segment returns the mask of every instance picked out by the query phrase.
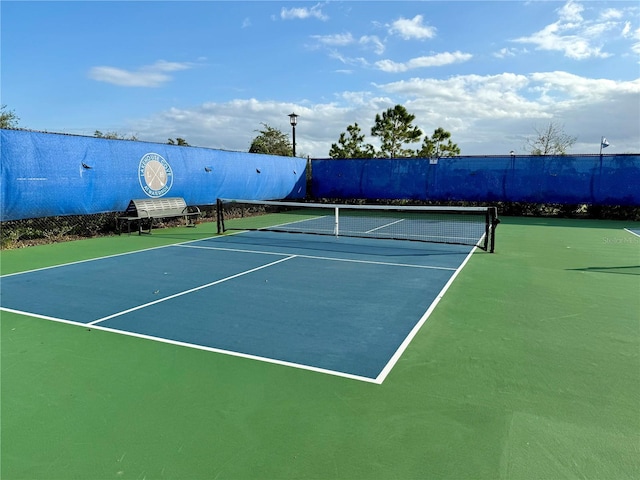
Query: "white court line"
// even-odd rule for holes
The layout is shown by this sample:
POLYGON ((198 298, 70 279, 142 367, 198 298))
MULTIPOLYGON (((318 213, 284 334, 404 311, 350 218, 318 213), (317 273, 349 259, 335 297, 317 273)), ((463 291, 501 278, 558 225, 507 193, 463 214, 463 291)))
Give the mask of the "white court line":
POLYGON ((106 327, 99 325, 93 325, 70 320, 46 316, 23 311, 0 307, 0 310, 15 314, 38 318, 46 320, 88 328, 95 330, 118 334, 131 337, 154 341, 161 343, 184 347, 253 360, 284 366, 325 374, 371 383, 379 383, 376 379, 317 367, 264 357, 228 350, 183 342, 175 340, 106 327))
POLYGON ((635 232, 632 230, 625 228, 624 229, 624 230, 632 234, 633 235, 640 237, 640 234, 635 232))
POLYGON ((139 250, 120 253, 116 254, 76 261, 55 265, 28 270, 17 272, 12 273, 0 276, 0 278, 4 278, 28 273, 36 272, 62 267, 74 265, 105 259, 128 255, 143 252, 164 248, 173 245, 166 245, 164 246, 152 247, 150 248, 139 250))
POLYGON ((404 221, 404 219, 400 219, 400 220, 395 221, 372 229, 365 232, 364 233, 368 234, 381 229, 394 225, 403 221, 404 221))
POLYGON ((387 376, 391 371, 413 339, 415 337, 436 307, 454 281, 457 276, 469 260, 477 248, 478 247, 474 247, 461 264, 442 289, 418 322, 407 336, 382 370, 376 379, 376 383, 382 384, 387 376))
POLYGON ((256 230, 264 230, 268 231, 270 229, 276 228, 289 225, 293 225, 298 223, 302 223, 311 222, 319 219, 330 218, 334 218, 329 215, 318 215, 320 216, 309 217, 304 219, 288 222, 282 223, 275 225, 259 228, 256 230))
MULTIPOLYGON (((440 300, 471 257, 476 248, 472 249, 463 262, 458 268, 441 267, 347 259, 248 250, 192 245, 190 244, 206 240, 216 240, 222 236, 211 237, 127 252, 73 262, 4 275, 0 278, 82 263, 132 254, 169 247, 176 247, 207 249, 285 256, 289 256, 254 269, 170 296, 87 323, 58 318, 7 308, 0 306, 0 311, 4 311, 67 324, 109 332, 180 346, 206 351, 261 361, 268 363, 292 367, 375 384, 382 384, 415 336, 431 314, 440 300), (455 271, 452 276, 425 313, 387 363, 379 375, 375 379, 316 367, 231 351, 188 343, 101 326, 99 323, 115 317, 217 284, 296 257, 334 261, 384 265, 455 271)), ((228 233, 228 235, 236 234, 241 232, 228 233)))
POLYGON ((94 325, 116 317, 160 303, 175 298, 207 288, 245 275, 257 271, 291 259, 297 257, 293 255, 243 272, 221 279, 187 290, 150 302, 101 318, 88 323, 86 325, 94 325))
POLYGON ((175 244, 164 245, 126 252, 81 260, 60 264, 28 270, 2 275, 0 275, 0 278, 4 278, 29 273, 47 270, 62 267, 74 265, 91 262, 99 260, 112 258, 150 251, 160 249, 171 247, 173 246, 186 245, 190 243, 206 240, 214 240, 222 237, 208 237, 208 238, 192 240, 175 244))
POLYGON ((263 254, 267 255, 294 256, 300 258, 312 259, 330 261, 352 263, 368 264, 401 267, 454 271, 457 269, 456 268, 402 263, 385 262, 365 260, 349 259, 331 257, 286 253, 279 253, 264 251, 254 250, 238 249, 219 247, 202 246, 194 245, 178 244, 172 246, 187 248, 227 251, 233 252, 263 254))
POLYGON ((86 326, 85 323, 54 317, 39 314, 25 311, 17 310, 0 306, 0 311, 33 317, 36 318, 74 325, 79 326, 86 326))

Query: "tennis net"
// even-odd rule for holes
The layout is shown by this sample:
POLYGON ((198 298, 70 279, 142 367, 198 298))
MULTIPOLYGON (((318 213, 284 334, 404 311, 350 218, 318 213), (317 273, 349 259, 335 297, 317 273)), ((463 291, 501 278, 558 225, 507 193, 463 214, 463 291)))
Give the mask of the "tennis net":
POLYGON ((375 238, 469 245, 493 252, 495 247, 495 230, 499 222, 496 207, 411 206, 383 205, 352 205, 250 200, 217 199, 217 225, 219 234, 231 230, 259 230, 353 237, 375 238))

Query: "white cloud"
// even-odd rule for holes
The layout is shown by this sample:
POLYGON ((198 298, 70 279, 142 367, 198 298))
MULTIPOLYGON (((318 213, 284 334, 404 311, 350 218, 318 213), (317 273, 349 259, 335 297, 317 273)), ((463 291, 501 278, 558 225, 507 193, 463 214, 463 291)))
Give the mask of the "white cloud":
POLYGON ((346 32, 342 34, 320 35, 311 35, 310 37, 318 42, 323 45, 328 46, 345 46, 354 43, 354 39, 351 33, 346 32))
POLYGON ((433 55, 417 57, 403 63, 395 62, 388 59, 377 61, 374 66, 383 71, 393 73, 405 72, 412 69, 432 67, 436 67, 468 61, 472 58, 472 54, 457 52, 446 52, 433 55))
POLYGON ((366 47, 372 46, 375 53, 379 55, 383 54, 385 50, 385 47, 382 41, 375 35, 371 36, 366 35, 359 38, 359 44, 366 47))
POLYGON ((121 86, 132 87, 157 87, 172 80, 172 77, 168 73, 192 68, 192 63, 170 62, 160 60, 151 65, 143 66, 137 70, 132 71, 110 66, 100 66, 92 67, 87 75, 94 80, 121 86))
POLYGON ((638 41, 631 46, 631 50, 636 54, 640 55, 640 28, 638 28, 638 30, 637 28, 632 36, 632 38, 638 41))
POLYGON ((285 20, 302 19, 313 18, 325 21, 329 19, 327 15, 322 12, 321 8, 321 4, 317 4, 310 8, 304 7, 282 8, 280 15, 281 19, 285 20))
POLYGON ((603 34, 616 27, 617 23, 610 20, 616 16, 613 10, 608 10, 600 21, 585 20, 582 15, 584 7, 573 0, 569 0, 563 7, 558 10, 558 21, 550 24, 535 33, 514 39, 515 42, 536 45, 537 50, 558 51, 562 52, 566 57, 578 60, 582 60, 594 57, 599 58, 606 58, 612 55, 603 50, 603 34))
POLYGON ((558 23, 554 23, 528 37, 521 37, 513 40, 520 43, 530 43, 536 45, 538 50, 561 51, 567 57, 578 60, 582 60, 592 57, 598 57, 605 58, 609 55, 603 52, 600 46, 593 46, 588 38, 582 37, 578 34, 574 35, 563 35, 561 32, 562 28, 558 23))
POLYGON ((558 13, 560 20, 568 22, 582 22, 583 18, 581 14, 584 10, 584 7, 580 4, 572 0, 569 0, 564 6, 558 9, 558 13))
POLYGON ((499 58, 504 58, 513 57, 517 56, 520 52, 518 49, 514 48, 503 48, 498 51, 493 53, 493 56, 499 58))
POLYGON ((356 66, 361 67, 365 68, 370 66, 367 60, 362 57, 349 57, 345 56, 338 52, 334 50, 329 52, 329 57, 337 60, 346 65, 356 66))
POLYGON ((629 39, 635 42, 631 44, 630 49, 635 55, 640 55, 640 27, 632 31, 631 22, 627 21, 622 29, 621 34, 622 38, 629 39))
POLYGON ((611 8, 604 10, 600 15, 603 20, 609 20, 613 19, 617 20, 623 18, 624 14, 621 10, 611 8))
POLYGON ((462 124, 468 124, 480 119, 490 119, 537 117, 541 115, 542 110, 540 105, 521 93, 530 85, 530 80, 524 75, 506 73, 488 76, 472 75, 457 76, 444 80, 424 78, 415 78, 378 86, 385 92, 410 99, 414 110, 422 111, 425 116, 433 118, 436 122, 442 122, 444 118, 455 119, 462 124))
MULTIPOLYGON (((183 137, 193 145, 231 150, 246 151, 263 122, 286 133, 290 131, 287 114, 293 110, 300 115, 297 131, 297 142, 301 153, 316 158, 326 157, 331 146, 348 125, 358 123, 365 134, 369 134, 375 115, 397 104, 403 104, 416 118, 415 124, 428 134, 439 126, 449 130, 465 155, 506 154, 512 149, 522 154, 526 138, 532 134, 535 126, 553 120, 561 122, 568 133, 578 136, 575 153, 593 153, 586 149, 590 142, 604 134, 615 139, 616 152, 639 151, 640 109, 637 99, 640 94, 640 79, 626 82, 586 78, 566 72, 535 72, 527 75, 508 73, 493 75, 463 75, 441 80, 430 78, 416 78, 374 86, 376 91, 350 91, 337 94, 333 103, 290 103, 253 99, 238 99, 223 103, 209 102, 193 108, 170 109, 151 118, 132 122, 132 129, 144 140, 165 142, 167 138, 183 137), (237 121, 238 112, 242 112, 242 121, 237 121)), ((364 140, 375 145, 375 139, 368 137, 364 140)))
MULTIPOLYGON (((599 137, 605 132, 615 132, 620 152, 639 151, 640 109, 637 99, 640 94, 640 79, 626 82, 602 79, 592 79, 557 71, 519 75, 508 73, 487 76, 471 75, 459 76, 444 80, 417 78, 377 86, 383 91, 405 105, 416 117, 416 123, 426 130, 440 126, 452 132, 453 138, 461 147, 464 154, 486 154, 505 153, 512 149, 521 152, 526 136, 531 134, 533 125, 553 120, 561 121, 570 132, 585 140, 599 137)), ((593 153, 582 150, 574 153, 593 153)))
MULTIPOLYGON (((382 41, 377 36, 362 35, 357 41, 350 32, 345 32, 347 33, 323 35, 310 35, 310 38, 316 41, 320 45, 326 47, 346 47, 357 43, 360 46, 365 49, 373 50, 378 55, 384 53, 385 47, 382 41)), ((319 45, 310 45, 309 47, 313 49, 319 45)))
POLYGON ((434 27, 423 25, 423 15, 417 15, 412 19, 400 18, 392 23, 389 29, 389 33, 398 35, 405 40, 416 39, 430 39, 436 36, 436 28, 434 27))
POLYGON ((580 101, 587 101, 591 99, 595 101, 600 101, 605 99, 608 93, 614 91, 619 94, 640 94, 640 79, 634 81, 620 82, 608 79, 594 79, 586 78, 566 72, 558 71, 553 72, 546 72, 534 73, 530 75, 531 81, 538 86, 539 91, 552 92, 556 92, 558 99, 565 98, 574 99, 580 101))

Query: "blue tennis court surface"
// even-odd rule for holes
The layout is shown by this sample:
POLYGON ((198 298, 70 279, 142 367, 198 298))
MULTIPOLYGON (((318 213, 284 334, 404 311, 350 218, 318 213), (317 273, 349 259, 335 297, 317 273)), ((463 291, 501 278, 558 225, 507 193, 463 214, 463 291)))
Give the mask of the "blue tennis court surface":
POLYGON ((382 382, 472 251, 471 247, 386 240, 339 238, 265 232, 246 232, 21 273, 2 277, 1 309, 48 319, 66 322, 208 350, 263 360, 378 383, 382 382))

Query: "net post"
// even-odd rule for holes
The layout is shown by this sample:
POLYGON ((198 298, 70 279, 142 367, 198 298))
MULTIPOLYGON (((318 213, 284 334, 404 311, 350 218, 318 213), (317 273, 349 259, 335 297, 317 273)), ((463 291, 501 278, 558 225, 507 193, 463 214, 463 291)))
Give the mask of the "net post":
POLYGON ((489 251, 490 246, 491 242, 490 238, 492 234, 491 229, 491 207, 487 207, 485 214, 485 233, 483 241, 483 245, 482 247, 484 251, 489 251))
POLYGON ((496 229, 500 221, 498 217, 497 211, 497 207, 490 207, 491 227, 490 249, 490 253, 494 253, 495 249, 495 241, 496 229))
POLYGON ((339 208, 337 205, 334 210, 334 219, 335 217, 334 232, 335 236, 338 237, 339 235, 339 208))
POLYGON ((224 231, 223 207, 222 201, 219 197, 216 201, 216 209, 217 229, 217 233, 221 235, 224 231))

